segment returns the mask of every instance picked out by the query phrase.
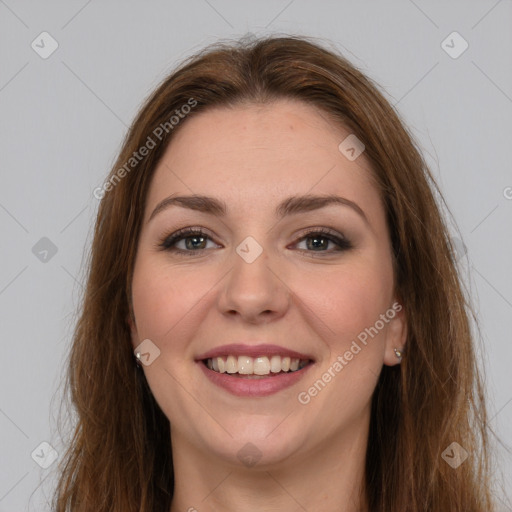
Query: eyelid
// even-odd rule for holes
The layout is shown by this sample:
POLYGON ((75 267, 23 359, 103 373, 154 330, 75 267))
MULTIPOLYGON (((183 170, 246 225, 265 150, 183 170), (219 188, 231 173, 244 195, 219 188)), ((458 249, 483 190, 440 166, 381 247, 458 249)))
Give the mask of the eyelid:
POLYGON ((306 228, 300 231, 301 235, 300 234, 300 239, 304 238, 309 234, 314 234, 318 233, 328 235, 348 241, 348 238, 342 233, 332 228, 325 226, 315 226, 306 228))

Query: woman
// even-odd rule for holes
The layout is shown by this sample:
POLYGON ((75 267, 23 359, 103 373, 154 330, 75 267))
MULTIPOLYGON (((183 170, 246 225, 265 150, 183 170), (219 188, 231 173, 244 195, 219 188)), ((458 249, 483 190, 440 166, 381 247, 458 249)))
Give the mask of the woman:
POLYGON ((151 95, 136 118, 107 181, 94 194, 101 198, 85 295, 70 357, 69 380, 78 421, 55 496, 56 510, 88 511, 281 510, 395 512, 489 512, 492 508, 487 472, 486 414, 467 313, 448 233, 433 195, 438 189, 409 133, 377 88, 345 59, 302 37, 272 37, 213 46, 190 58, 151 95))

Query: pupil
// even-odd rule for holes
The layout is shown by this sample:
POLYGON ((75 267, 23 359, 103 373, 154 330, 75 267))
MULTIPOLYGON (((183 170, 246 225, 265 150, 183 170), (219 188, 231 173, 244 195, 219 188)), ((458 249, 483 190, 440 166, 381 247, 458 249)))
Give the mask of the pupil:
POLYGON ((309 239, 313 241, 313 242, 311 245, 316 248, 318 248, 325 247, 325 243, 323 244, 318 244, 318 241, 321 240, 325 242, 327 238, 323 237, 312 237, 309 239))
POLYGON ((191 249, 198 248, 197 246, 193 245, 194 244, 190 241, 195 240, 193 241, 201 240, 203 244, 204 243, 205 237, 201 236, 194 236, 186 239, 186 245, 188 249, 191 249))

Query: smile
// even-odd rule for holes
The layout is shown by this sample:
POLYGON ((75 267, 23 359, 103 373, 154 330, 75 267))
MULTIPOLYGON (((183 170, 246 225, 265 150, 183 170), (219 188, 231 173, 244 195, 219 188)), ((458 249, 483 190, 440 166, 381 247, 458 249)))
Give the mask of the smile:
POLYGON ((214 386, 239 397, 259 397, 271 395, 294 385, 314 366, 315 361, 312 355, 297 352, 280 346, 267 344, 251 345, 240 343, 217 347, 197 356, 196 362, 203 373, 214 386))

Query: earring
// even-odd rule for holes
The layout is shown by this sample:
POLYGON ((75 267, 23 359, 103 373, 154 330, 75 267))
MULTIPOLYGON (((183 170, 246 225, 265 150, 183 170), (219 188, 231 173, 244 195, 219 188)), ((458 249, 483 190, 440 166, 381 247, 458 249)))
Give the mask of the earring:
POLYGON ((141 368, 142 364, 141 359, 141 354, 140 352, 136 352, 135 354, 134 352, 135 362, 137 367, 140 368, 141 368))
POLYGON ((399 360, 400 361, 402 360, 402 356, 403 352, 400 350, 396 348, 394 348, 394 351, 396 356, 399 360))

